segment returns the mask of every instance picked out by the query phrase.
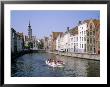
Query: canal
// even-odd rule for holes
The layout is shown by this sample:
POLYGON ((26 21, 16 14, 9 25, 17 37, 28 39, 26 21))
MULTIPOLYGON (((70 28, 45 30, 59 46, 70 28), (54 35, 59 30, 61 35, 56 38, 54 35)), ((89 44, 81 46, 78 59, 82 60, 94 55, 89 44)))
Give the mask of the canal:
POLYGON ((12 64, 11 65, 11 76, 14 77, 99 77, 100 75, 100 61, 90 60, 77 58, 62 56, 57 55, 53 54, 45 53, 33 53, 31 54, 26 54, 16 59, 16 61, 12 64), (62 60, 65 64, 64 67, 54 67, 54 68, 47 65, 45 62, 47 59, 51 59, 50 58, 54 59, 58 59, 62 60))

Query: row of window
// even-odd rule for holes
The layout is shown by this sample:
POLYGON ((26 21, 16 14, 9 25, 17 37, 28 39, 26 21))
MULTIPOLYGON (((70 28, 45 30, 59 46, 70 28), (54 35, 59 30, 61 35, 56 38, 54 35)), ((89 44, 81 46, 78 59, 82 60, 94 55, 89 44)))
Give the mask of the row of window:
MULTIPOLYGON (((74 42, 78 41, 78 37, 74 37, 74 42)), ((73 42, 73 38, 71 38, 71 42, 73 42)))
POLYGON ((94 35, 95 35, 95 30, 91 30, 93 31, 88 31, 87 34, 87 36, 94 35))
POLYGON ((83 27, 80 27, 80 29, 83 29, 83 27))
MULTIPOLYGON (((74 43, 74 46, 78 46, 78 43, 74 43)), ((73 46, 73 43, 71 43, 71 46, 73 46)), ((70 46, 70 44, 67 45, 70 46)))
POLYGON ((80 48, 86 48, 86 44, 80 44, 80 48), (84 45, 85 45, 85 46, 84 47, 84 45))
POLYGON ((86 32, 87 31, 82 31, 81 30, 80 35, 83 35, 84 34, 85 36, 86 32))
POLYGON ((80 37, 80 41, 86 41, 86 37, 80 37))
POLYGON ((95 44, 95 38, 88 38, 87 41, 87 43, 91 43, 95 44))
POLYGON ((95 47, 91 46, 88 46, 87 49, 89 51, 95 53, 96 51, 95 47))

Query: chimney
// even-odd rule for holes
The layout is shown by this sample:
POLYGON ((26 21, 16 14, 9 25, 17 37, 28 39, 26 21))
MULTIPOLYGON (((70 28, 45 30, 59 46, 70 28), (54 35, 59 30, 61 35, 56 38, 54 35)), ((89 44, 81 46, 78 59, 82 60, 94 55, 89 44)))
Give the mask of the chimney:
POLYGON ((79 21, 79 26, 81 23, 81 21, 79 21))
POLYGON ((67 33, 69 31, 69 27, 67 27, 67 33))

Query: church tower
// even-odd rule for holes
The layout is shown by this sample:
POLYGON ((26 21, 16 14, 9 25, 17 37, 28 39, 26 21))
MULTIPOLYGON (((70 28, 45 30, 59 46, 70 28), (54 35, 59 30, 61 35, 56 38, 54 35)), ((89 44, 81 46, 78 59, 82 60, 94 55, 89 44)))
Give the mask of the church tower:
POLYGON ((32 39, 32 31, 30 23, 30 22, 29 20, 28 31, 28 35, 30 42, 32 39))

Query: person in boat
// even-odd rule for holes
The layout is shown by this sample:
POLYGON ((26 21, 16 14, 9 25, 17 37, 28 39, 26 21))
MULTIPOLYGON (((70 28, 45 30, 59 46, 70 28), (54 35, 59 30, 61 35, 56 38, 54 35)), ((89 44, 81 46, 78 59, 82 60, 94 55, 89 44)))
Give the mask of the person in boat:
POLYGON ((50 59, 48 59, 49 63, 53 61, 50 59))
POLYGON ((63 64, 63 61, 59 60, 58 61, 53 59, 48 59, 48 62, 51 63, 53 62, 55 64, 60 63, 58 64, 63 64))
POLYGON ((58 63, 63 64, 63 61, 59 61, 61 60, 57 61, 58 63))

